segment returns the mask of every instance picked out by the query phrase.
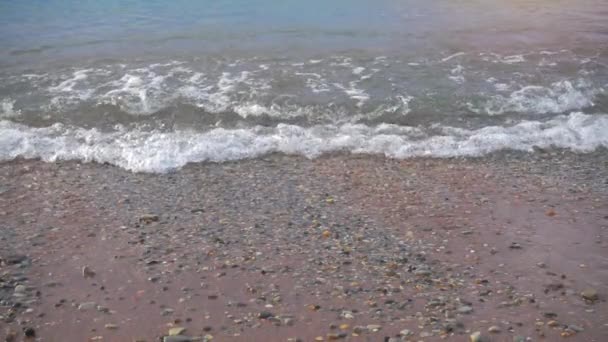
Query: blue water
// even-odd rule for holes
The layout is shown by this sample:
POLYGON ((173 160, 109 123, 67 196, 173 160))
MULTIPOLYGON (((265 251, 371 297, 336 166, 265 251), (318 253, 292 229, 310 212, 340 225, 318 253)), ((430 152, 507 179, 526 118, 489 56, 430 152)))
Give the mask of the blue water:
POLYGON ((533 151, 535 147, 563 147, 585 152, 607 145, 608 79, 608 2, 601 0, 512 0, 371 0, 149 1, 16 1, 0 0, 0 160, 21 156, 32 157, 107 161, 133 170, 160 171, 177 167, 191 161, 240 159, 276 151, 314 156, 333 150, 384 154, 392 157, 481 155, 504 149, 533 151))

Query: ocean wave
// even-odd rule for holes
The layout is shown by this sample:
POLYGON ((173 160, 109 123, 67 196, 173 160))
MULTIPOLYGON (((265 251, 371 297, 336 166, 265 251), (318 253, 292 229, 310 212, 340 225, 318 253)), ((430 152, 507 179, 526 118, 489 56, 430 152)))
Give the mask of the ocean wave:
MULTIPOLYGON (((593 87, 590 83, 583 79, 579 79, 573 83, 567 80, 552 83, 550 86, 544 86, 530 85, 524 86, 506 96, 500 94, 491 96, 480 108, 470 104, 468 108, 477 113, 482 113, 490 115, 498 115, 508 113, 529 113, 536 114, 559 113, 575 110, 580 110, 594 105, 594 97, 605 90, 593 87)), ((497 90, 506 90, 510 88, 506 85, 496 84, 497 90)))
POLYGON ((421 156, 445 157, 466 156, 479 156, 505 149, 533 151, 534 147, 547 148, 553 147, 569 149, 580 152, 588 152, 600 147, 608 147, 608 114, 589 115, 577 112, 569 115, 560 115, 548 121, 523 121, 511 126, 491 126, 473 130, 437 125, 430 130, 420 127, 411 127, 388 124, 368 126, 362 124, 322 125, 310 127, 282 124, 272 128, 258 126, 245 129, 230 129, 218 128, 204 132, 188 130, 168 132, 148 131, 118 127, 113 132, 103 132, 96 129, 86 129, 56 124, 49 127, 35 128, 4 120, 0 122, 0 160, 11 160, 18 157, 29 158, 40 158, 45 161, 78 160, 89 162, 109 163, 136 172, 165 172, 178 169, 190 162, 214 161, 219 162, 249 158, 275 152, 301 155, 312 158, 334 151, 346 151, 354 153, 380 154, 394 158, 405 158, 421 156))

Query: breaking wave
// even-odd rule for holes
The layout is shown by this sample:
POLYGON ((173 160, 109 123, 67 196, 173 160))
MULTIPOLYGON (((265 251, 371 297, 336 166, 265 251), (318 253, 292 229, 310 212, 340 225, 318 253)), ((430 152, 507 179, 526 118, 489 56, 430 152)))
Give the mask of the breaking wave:
POLYGON ((436 125, 429 128, 403 126, 388 124, 368 126, 362 124, 322 125, 310 127, 282 124, 272 128, 258 126, 245 129, 232 129, 218 128, 204 132, 189 130, 166 132, 129 129, 119 126, 110 132, 103 132, 96 129, 86 129, 56 124, 49 127, 35 128, 4 120, 0 122, 0 160, 11 160, 15 158, 40 158, 45 161, 78 160, 89 162, 109 163, 134 172, 165 172, 178 169, 191 162, 213 161, 218 162, 256 157, 273 152, 302 155, 311 158, 333 151, 357 153, 379 154, 394 158, 405 158, 421 156, 445 157, 466 156, 480 156, 504 149, 531 151, 535 148, 565 148, 580 152, 589 152, 601 147, 608 147, 608 114, 590 115, 578 112, 567 115, 557 116, 548 121, 523 121, 511 126, 489 126, 474 130, 436 125))

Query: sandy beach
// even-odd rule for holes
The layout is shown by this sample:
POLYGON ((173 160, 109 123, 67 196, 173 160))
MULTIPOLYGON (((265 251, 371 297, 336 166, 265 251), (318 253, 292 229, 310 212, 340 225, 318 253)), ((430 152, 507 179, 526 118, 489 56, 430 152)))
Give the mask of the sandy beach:
POLYGON ((314 341, 342 339, 356 341, 467 341, 478 331, 484 341, 603 341, 608 334, 608 193, 606 151, 578 156, 564 152, 494 156, 482 159, 419 159, 400 161, 370 156, 333 155, 314 160, 282 155, 230 163, 193 164, 169 174, 136 174, 108 165, 72 162, 46 163, 23 159, 0 164, 1 265, 0 310, 5 341, 158 341, 171 332, 179 335, 166 341, 188 341, 184 336, 217 341, 314 341))

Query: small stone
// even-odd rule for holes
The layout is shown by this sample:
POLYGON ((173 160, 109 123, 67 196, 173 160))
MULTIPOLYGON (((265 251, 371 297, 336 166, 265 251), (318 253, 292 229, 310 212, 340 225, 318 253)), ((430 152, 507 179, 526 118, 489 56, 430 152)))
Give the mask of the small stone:
POLYGON ((186 330, 186 328, 180 327, 176 327, 169 329, 168 335, 171 336, 182 335, 186 330))
POLYGON ((470 336, 470 342, 481 342, 481 332, 478 331, 473 333, 470 336))
POLYGON ((379 331, 382 327, 381 325, 371 324, 369 325, 367 325, 367 329, 373 332, 375 332, 379 331))
POLYGON ((547 325, 550 327, 555 327, 559 326, 559 323, 557 321, 553 320, 552 320, 548 322, 547 321, 547 325))
POLYGON ((95 302, 84 302, 79 305, 78 308, 79 311, 85 311, 92 310, 96 309, 97 305, 95 302))
POLYGON ((162 316, 168 316, 173 314, 174 310, 170 308, 166 308, 162 310, 161 313, 162 316))
POLYGON ((414 271, 414 275, 421 276, 429 276, 431 275, 431 271, 427 269, 421 269, 414 271))
POLYGON ((139 220, 140 223, 150 224, 154 222, 158 222, 159 220, 159 215, 147 214, 140 217, 139 220))
POLYGON ((556 313, 552 312, 544 312, 543 315, 545 318, 554 318, 558 316, 556 313))
POLYGON ((510 246, 508 247, 511 249, 520 249, 522 248, 520 244, 515 242, 512 242, 510 246))
POLYGON ((257 316, 261 319, 268 319, 275 316, 274 315, 274 314, 268 311, 263 311, 257 316))
POLYGON ((581 296, 586 300, 591 301, 595 301, 599 299, 599 298, 598 294, 596 290, 592 288, 587 288, 581 292, 581 296))
POLYGON ((341 335, 336 333, 331 333, 327 334, 327 339, 330 340, 337 340, 341 338, 341 335))
POLYGON ((118 329, 118 325, 114 324, 106 324, 105 327, 105 329, 111 330, 115 330, 118 329))
POLYGON ((353 319, 354 317, 353 313, 350 311, 345 310, 341 312, 340 317, 347 319, 353 319))
POLYGON ((328 238, 331 237, 331 232, 327 230, 323 231, 322 235, 324 238, 328 238))
POLYGON ((546 268, 546 264, 542 262, 538 262, 536 265, 538 266, 536 267, 542 268, 546 268))
POLYGON ((404 337, 411 335, 413 333, 408 329, 404 329, 399 332, 399 336, 404 337))
POLYGON ((17 285, 14 290, 15 293, 25 293, 27 291, 27 287, 23 285, 17 285))
POLYGON ((493 333, 500 333, 501 331, 500 327, 496 326, 491 326, 488 328, 488 332, 493 333))
POLYGON ((96 273, 88 266, 84 266, 82 269, 82 274, 85 279, 88 278, 92 278, 94 277, 96 273))
POLYGON ((6 330, 6 335, 4 341, 5 342, 15 342, 17 338, 17 333, 13 330, 8 330, 7 332, 6 330))
POLYGON ((200 337, 192 337, 180 335, 175 335, 177 336, 164 336, 163 338, 163 342, 187 342, 200 341, 204 339, 200 337))
POLYGON ((350 328, 349 324, 340 324, 339 327, 340 330, 348 330, 350 328))
POLYGON ((421 331, 423 332, 420 332, 419 336, 422 338, 424 338, 428 337, 433 336, 433 334, 425 331, 421 331))
POLYGON ((575 332, 580 333, 578 332, 583 332, 584 330, 583 328, 576 325, 568 325, 568 329, 569 329, 575 332))
POLYGON ((457 309, 457 312, 461 314, 470 314, 473 310, 474 309, 470 306, 465 306, 467 305, 463 306, 462 306, 457 309))
POLYGON ((35 328, 27 327, 23 329, 25 336, 31 338, 36 336, 36 333, 34 329, 35 328))
POLYGON ((360 334, 366 331, 367 329, 366 327, 362 326, 356 326, 353 328, 353 332, 356 334, 360 334))

